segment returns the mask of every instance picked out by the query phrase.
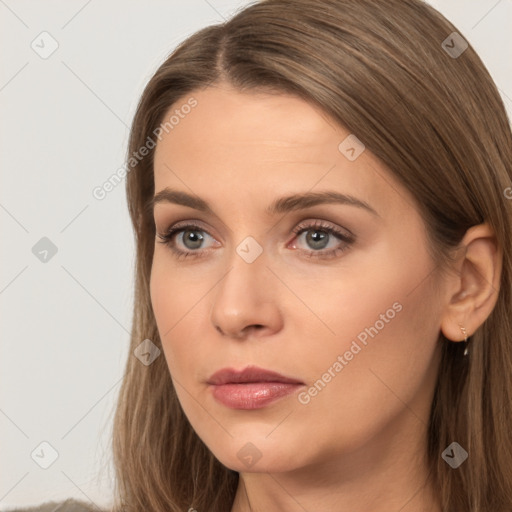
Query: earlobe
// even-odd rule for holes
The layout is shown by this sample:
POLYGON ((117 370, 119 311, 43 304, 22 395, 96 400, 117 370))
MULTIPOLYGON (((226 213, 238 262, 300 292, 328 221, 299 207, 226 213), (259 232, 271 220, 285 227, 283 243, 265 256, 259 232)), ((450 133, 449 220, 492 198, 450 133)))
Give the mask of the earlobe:
POLYGON ((450 282, 447 288, 449 294, 441 321, 441 329, 445 337, 453 341, 465 341, 465 334, 469 337, 481 326, 491 313, 497 301, 500 283, 502 264, 502 252, 496 241, 492 227, 485 223, 470 227, 461 242, 463 253, 457 261, 454 275, 448 278, 450 282))

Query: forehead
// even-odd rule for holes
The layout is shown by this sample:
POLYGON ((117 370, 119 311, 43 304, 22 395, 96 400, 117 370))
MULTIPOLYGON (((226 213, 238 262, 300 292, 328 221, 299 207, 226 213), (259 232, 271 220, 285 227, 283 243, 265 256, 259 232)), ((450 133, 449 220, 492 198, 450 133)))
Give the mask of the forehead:
MULTIPOLYGON (((255 147, 265 147, 265 152, 261 157, 270 156, 274 157, 288 155, 291 159, 295 153, 308 153, 308 148, 322 146, 331 146, 331 156, 335 153, 337 140, 348 132, 331 121, 317 108, 297 97, 284 94, 271 94, 255 91, 242 93, 227 85, 219 84, 191 94, 197 103, 163 138, 157 146, 157 155, 167 149, 178 152, 185 142, 189 148, 193 146, 200 152, 202 147, 208 147, 211 152, 217 147, 221 153, 228 149, 233 156, 255 147)), ((188 98, 184 98, 175 103, 169 110, 164 119, 186 102, 188 98)))
POLYGON ((176 102, 164 116, 164 121, 174 113, 179 116, 179 120, 157 144, 154 161, 155 191, 168 187, 192 191, 213 203, 235 191, 240 205, 253 203, 255 196, 271 196, 267 202, 278 193, 296 193, 318 188, 333 188, 356 195, 366 202, 376 205, 385 201, 386 194, 396 194, 396 186, 389 188, 390 176, 383 180, 384 166, 368 151, 364 150, 356 160, 350 161, 340 152, 339 145, 351 134, 348 130, 330 118, 316 106, 293 95, 256 92, 240 92, 224 84, 218 84, 205 90, 194 92, 176 102), (179 109, 193 97, 196 103, 192 109, 179 109))

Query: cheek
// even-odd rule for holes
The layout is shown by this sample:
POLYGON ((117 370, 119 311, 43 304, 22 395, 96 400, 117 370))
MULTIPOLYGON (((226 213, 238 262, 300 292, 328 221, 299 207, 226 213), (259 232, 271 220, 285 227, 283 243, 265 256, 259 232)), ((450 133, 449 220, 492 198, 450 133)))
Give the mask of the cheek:
POLYGON ((197 368, 198 356, 204 348, 205 338, 204 326, 206 313, 204 306, 208 294, 213 284, 207 279, 202 279, 198 277, 196 272, 181 269, 165 253, 160 252, 154 257, 150 281, 150 293, 152 306, 165 357, 172 376, 182 381, 186 374, 186 381, 195 378, 191 368, 197 368))
POLYGON ((173 344, 171 341, 179 325, 179 319, 185 315, 184 306, 191 301, 187 297, 187 288, 179 287, 173 278, 174 272, 170 271, 163 258, 155 255, 153 262, 150 284, 150 289, 151 301, 154 314, 164 353, 171 373, 173 373, 180 368, 179 360, 180 354, 175 352, 173 344))
POLYGON ((425 252, 419 251, 406 262, 398 254, 391 251, 378 258, 380 265, 361 263, 361 270, 331 281, 324 288, 325 295, 320 294, 310 298, 319 315, 334 333, 328 334, 323 328, 315 343, 305 343, 299 359, 308 364, 304 366, 309 386, 299 401, 311 418, 322 416, 321 434, 327 439, 338 438, 341 447, 349 440, 352 446, 365 443, 402 412, 411 407, 416 416, 427 422, 430 406, 431 392, 436 376, 435 356, 437 338, 439 334, 437 296, 430 274, 433 266, 425 252), (341 427, 344 433, 343 437, 335 432, 341 427))
MULTIPOLYGON (((427 319, 423 313, 423 300, 403 299, 399 301, 403 308, 385 325, 369 319, 378 317, 371 315, 360 330, 354 325, 356 335, 341 339, 337 347, 330 346, 319 355, 313 350, 305 355, 314 367, 310 374, 309 386, 300 399, 304 414, 297 414, 307 423, 315 422, 314 418, 322 418, 322 422, 316 426, 316 439, 325 439, 320 444, 327 455, 332 448, 341 452, 354 450, 367 444, 381 433, 407 425, 413 428, 428 424, 433 389, 437 373, 434 359, 436 332, 424 324, 427 319)), ((385 312, 386 299, 381 308, 376 305, 375 313, 385 312)))
MULTIPOLYGON (((361 250, 348 255, 336 266, 312 267, 301 273, 292 266, 274 266, 274 271, 293 293, 284 291, 279 297, 279 305, 283 307, 286 328, 293 336, 282 335, 285 341, 293 337, 295 353, 302 354, 296 365, 302 365, 311 378, 319 376, 319 372, 329 368, 328 361, 335 362, 338 356, 346 353, 351 366, 356 366, 355 360, 365 361, 364 354, 372 352, 375 347, 381 347, 386 351, 396 352, 396 357, 406 349, 411 349, 416 336, 425 333, 423 326, 430 324, 433 312, 428 312, 427 307, 435 298, 431 296, 428 277, 433 265, 419 238, 407 245, 403 240, 383 238, 368 251, 361 250)), ((276 280, 275 287, 283 289, 282 284, 276 280)))

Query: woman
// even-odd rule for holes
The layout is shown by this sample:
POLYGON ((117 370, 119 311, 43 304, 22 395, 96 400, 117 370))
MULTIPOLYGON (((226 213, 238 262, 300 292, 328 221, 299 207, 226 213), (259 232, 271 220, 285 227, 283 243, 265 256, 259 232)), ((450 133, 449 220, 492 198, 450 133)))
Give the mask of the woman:
POLYGON ((494 512, 512 510, 511 374, 512 244, 512 133, 501 98, 481 60, 454 27, 435 10, 419 0, 317 0, 266 0, 247 7, 224 24, 205 28, 183 42, 159 68, 142 95, 132 127, 128 154, 127 196, 137 244, 136 285, 131 351, 115 417, 113 444, 117 477, 115 511, 301 511, 305 510, 494 512))
POLYGON ((114 447, 119 480, 119 510, 273 511, 316 510, 489 511, 512 510, 511 424, 511 202, 512 136, 503 103, 483 64, 452 25, 429 6, 420 1, 272 0, 250 5, 226 23, 201 30, 180 45, 147 84, 134 119, 128 158, 134 163, 127 177, 128 202, 137 240, 137 284, 132 350, 146 339, 147 366, 135 357, 129 359, 116 418, 114 447))

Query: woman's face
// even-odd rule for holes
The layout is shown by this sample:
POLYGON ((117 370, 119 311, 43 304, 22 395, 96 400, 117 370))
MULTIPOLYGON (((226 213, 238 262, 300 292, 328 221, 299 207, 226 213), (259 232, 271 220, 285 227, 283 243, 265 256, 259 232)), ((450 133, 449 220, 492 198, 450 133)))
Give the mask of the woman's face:
POLYGON ((157 144, 154 163, 156 195, 154 214, 157 234, 164 235, 173 227, 180 228, 165 245, 157 235, 151 277, 151 298, 164 353, 182 407, 196 433, 223 464, 237 471, 289 471, 346 457, 368 461, 365 452, 375 462, 393 447, 409 447, 424 439, 437 372, 442 286, 428 253, 425 228, 411 196, 359 141, 307 102, 292 96, 237 92, 224 83, 190 95, 198 102, 193 108, 181 108, 190 98, 177 102, 165 116, 166 121, 177 108, 181 114, 157 144), (250 366, 278 373, 290 380, 256 373, 246 375, 246 383, 234 383, 236 375, 211 385, 212 375, 222 369, 240 371, 250 366))

